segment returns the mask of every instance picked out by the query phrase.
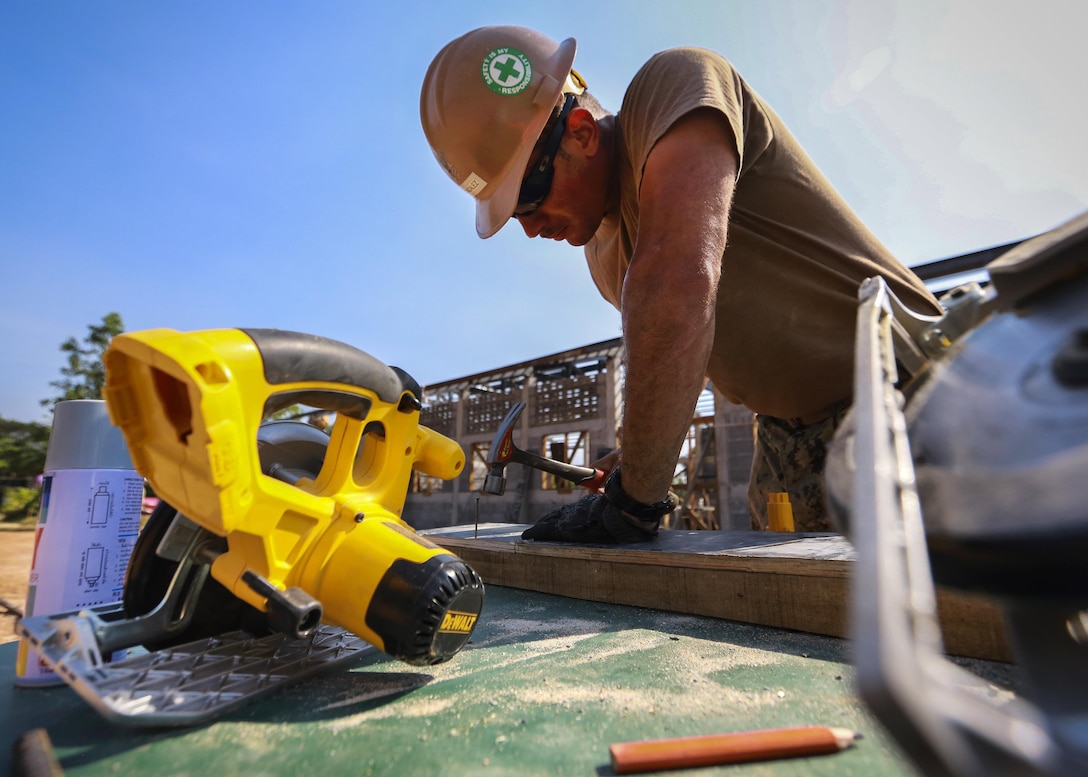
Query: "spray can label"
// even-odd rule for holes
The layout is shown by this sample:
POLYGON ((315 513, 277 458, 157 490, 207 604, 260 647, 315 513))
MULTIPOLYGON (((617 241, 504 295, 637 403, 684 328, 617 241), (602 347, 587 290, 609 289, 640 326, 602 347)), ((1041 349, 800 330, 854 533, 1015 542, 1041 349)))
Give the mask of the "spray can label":
MULTIPOLYGON (((70 469, 45 471, 26 606, 26 615, 48 615, 119 602, 122 598, 126 568, 139 531, 144 487, 144 480, 135 470, 113 469, 70 469)), ((16 664, 16 685, 58 684, 62 682, 24 640, 20 644, 16 664)))

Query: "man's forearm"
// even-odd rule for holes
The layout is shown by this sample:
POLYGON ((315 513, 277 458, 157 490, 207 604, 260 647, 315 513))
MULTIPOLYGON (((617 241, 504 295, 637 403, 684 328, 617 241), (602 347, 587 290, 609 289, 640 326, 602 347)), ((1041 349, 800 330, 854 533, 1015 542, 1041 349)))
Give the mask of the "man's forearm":
POLYGON ((714 338, 716 302, 732 198, 739 162, 731 129, 722 115, 708 110, 691 112, 676 122, 658 141, 646 160, 639 194, 640 220, 635 248, 624 281, 621 303, 627 366, 623 431, 623 489, 629 496, 648 504, 662 499, 670 488, 680 448, 690 426, 695 406, 705 383, 706 370, 714 338))
POLYGON ((623 486, 628 495, 649 504, 663 498, 671 486, 679 451, 688 432, 698 398, 705 384, 706 366, 713 341, 714 311, 713 282, 709 279, 696 279, 692 285, 666 290, 636 276, 627 278, 624 293, 624 310, 623 322, 627 369, 624 392, 623 440, 623 486))

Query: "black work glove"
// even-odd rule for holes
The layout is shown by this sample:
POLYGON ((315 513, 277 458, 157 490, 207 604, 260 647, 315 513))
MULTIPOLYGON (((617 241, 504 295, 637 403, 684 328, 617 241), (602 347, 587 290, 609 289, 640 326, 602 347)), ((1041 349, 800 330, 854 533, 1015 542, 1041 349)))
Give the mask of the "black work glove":
POLYGON ((618 467, 609 479, 604 494, 589 495, 549 513, 523 532, 522 539, 605 544, 622 544, 648 541, 656 538, 661 517, 674 509, 680 501, 671 491, 663 502, 652 505, 643 505, 632 500, 622 492, 618 467), (617 502, 640 506, 641 518, 617 506, 617 502))

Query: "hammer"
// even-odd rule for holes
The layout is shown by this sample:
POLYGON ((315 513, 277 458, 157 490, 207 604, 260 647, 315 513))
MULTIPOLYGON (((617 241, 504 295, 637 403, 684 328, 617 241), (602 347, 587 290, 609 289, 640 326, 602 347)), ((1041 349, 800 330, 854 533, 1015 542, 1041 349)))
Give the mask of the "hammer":
POLYGON ((513 443, 512 436, 515 423, 526 406, 524 402, 519 402, 513 405, 494 436, 485 460, 489 470, 482 489, 484 493, 501 496, 505 490, 506 481, 505 468, 508 463, 515 462, 535 468, 593 490, 602 486, 608 473, 591 467, 583 467, 540 456, 517 448, 513 443))

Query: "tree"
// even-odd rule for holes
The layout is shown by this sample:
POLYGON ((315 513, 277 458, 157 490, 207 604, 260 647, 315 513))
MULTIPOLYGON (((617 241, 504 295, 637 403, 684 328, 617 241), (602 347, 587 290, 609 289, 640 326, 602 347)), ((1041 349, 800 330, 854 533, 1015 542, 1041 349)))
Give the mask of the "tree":
POLYGON ((21 422, 0 417, 0 521, 17 521, 27 519, 33 515, 40 496, 39 488, 27 486, 31 479, 43 473, 51 428, 44 424, 33 422, 21 422))
POLYGON ((44 467, 50 432, 50 426, 35 422, 21 422, 0 417, 0 475, 11 478, 30 478, 41 474, 44 467))
POLYGON ((61 369, 63 379, 49 383, 61 392, 59 396, 41 400, 42 405, 51 409, 60 401, 79 399, 102 399, 102 390, 105 383, 105 371, 102 358, 112 338, 125 330, 120 313, 112 312, 103 317, 101 324, 88 326, 88 333, 81 344, 75 337, 71 337, 60 345, 60 350, 67 355, 67 365, 61 369))

